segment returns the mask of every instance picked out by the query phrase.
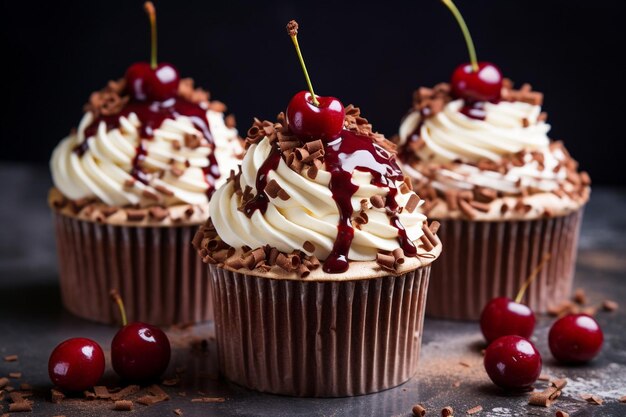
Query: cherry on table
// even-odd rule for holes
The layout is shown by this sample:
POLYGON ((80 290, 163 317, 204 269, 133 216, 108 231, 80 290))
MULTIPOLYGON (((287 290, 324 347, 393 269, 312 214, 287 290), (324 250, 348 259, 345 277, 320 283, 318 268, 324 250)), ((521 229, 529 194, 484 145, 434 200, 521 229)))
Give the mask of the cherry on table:
POLYGON ((549 332, 549 346, 554 358, 563 363, 578 364, 587 362, 591 360, 600 352, 603 342, 603 333, 598 323, 591 317, 585 314, 571 314, 561 318, 554 323, 549 332))
POLYGON ((490 343, 501 336, 510 335, 517 335, 526 338, 530 338, 534 330, 536 320, 533 312, 528 306, 514 301, 507 297, 499 297, 491 300, 484 308, 481 314, 480 321, 481 330, 487 342, 490 343))
POLYGON ((85 338, 71 338, 61 343, 54 349, 49 358, 48 367, 49 376, 53 384, 65 391, 72 392, 82 391, 90 388, 97 384, 104 372, 105 366, 105 361, 104 354, 100 346, 95 341, 85 338))
POLYGON ((111 345, 111 358, 113 368, 118 375, 125 380, 138 382, 155 380, 163 374, 169 365, 171 350, 169 340, 163 331, 157 327, 139 322, 126 325, 116 333, 111 345))
POLYGON ((526 339, 522 337, 514 335, 508 335, 497 339, 489 345, 485 352, 484 365, 486 371, 493 383, 506 390, 528 390, 540 375, 542 367, 542 359, 540 354, 532 343, 526 339))
POLYGON ((160 328, 146 323, 136 322, 128 324, 123 300, 116 290, 112 290, 110 296, 117 305, 120 311, 123 326, 116 334, 111 343, 111 357, 113 369, 123 379, 135 382, 146 382, 155 380, 163 374, 168 367, 171 355, 171 348, 169 340, 166 335, 160 328))
POLYGON ((457 67, 453 73, 451 80, 451 85, 452 95, 457 98, 461 98, 469 102, 486 101, 494 102, 500 100, 503 80, 502 74, 498 67, 491 63, 485 62, 478 62, 475 69, 471 63, 463 64, 457 67))
POLYGON ((289 103, 286 114, 289 128, 292 133, 300 137, 309 138, 319 138, 325 141, 330 141, 339 137, 343 128, 345 116, 345 110, 343 104, 337 99, 333 97, 324 97, 316 96, 318 104, 317 105, 313 102, 311 93, 307 91, 302 91, 293 96, 289 103))

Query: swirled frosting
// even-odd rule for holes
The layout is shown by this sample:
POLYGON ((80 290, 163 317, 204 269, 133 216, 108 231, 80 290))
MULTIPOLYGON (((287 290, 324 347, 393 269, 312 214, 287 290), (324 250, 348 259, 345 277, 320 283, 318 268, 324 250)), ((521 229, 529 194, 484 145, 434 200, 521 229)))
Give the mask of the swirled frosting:
MULTIPOLYGON (((347 270, 328 268, 332 261, 375 261, 386 255, 394 259, 418 256, 433 249, 437 242, 426 226, 426 216, 415 209, 423 203, 410 188, 395 160, 395 155, 386 145, 384 137, 373 137, 369 125, 361 130, 345 130, 339 139, 324 144, 319 139, 297 144, 280 122, 276 124, 260 123, 251 130, 253 135, 238 174, 230 178, 213 196, 210 201, 211 225, 220 241, 233 248, 258 248, 271 247, 284 254, 299 253, 324 261, 323 267, 326 272, 337 273, 347 270)), ((348 120, 355 120, 359 109, 349 108, 348 120)), ((221 245, 207 243, 206 247, 221 245)))
MULTIPOLYGON (((447 194, 464 191, 491 190, 498 197, 524 197, 533 203, 531 209, 526 208, 518 215, 535 217, 543 214, 543 208, 548 207, 548 211, 571 211, 580 206, 580 201, 586 200, 583 190, 588 177, 581 179, 576 169, 577 165, 560 142, 551 142, 548 136, 550 126, 545 121, 546 117, 541 108, 542 96, 526 86, 519 91, 511 90, 511 83, 505 83, 504 97, 511 98, 497 103, 480 103, 479 111, 480 117, 471 117, 462 99, 453 100, 449 95, 449 86, 439 84, 434 90, 422 89, 417 93, 416 108, 406 116, 401 125, 399 135, 399 143, 406 172, 421 186, 431 187, 435 190, 426 194, 450 198, 447 194), (549 194, 558 193, 558 199, 549 194)), ((482 197, 482 204, 499 200, 489 208, 483 205, 475 217, 500 217, 503 200, 482 197)), ((441 204, 435 212, 438 216, 445 217, 453 210, 461 214, 459 205, 441 204)), ((514 200, 509 199, 508 204, 518 205, 514 200)), ((515 215, 515 211, 510 211, 508 215, 515 215)))
POLYGON ((211 109, 207 102, 194 103, 181 96, 164 103, 138 103, 118 98, 124 87, 109 87, 101 92, 93 94, 91 101, 106 102, 112 95, 117 108, 111 109, 90 105, 75 132, 63 139, 53 152, 50 164, 54 185, 66 197, 73 200, 94 198, 110 206, 133 206, 146 207, 154 205, 169 206, 178 204, 207 205, 211 193, 227 177, 230 170, 237 167, 242 149, 235 127, 226 127, 223 113, 211 109))

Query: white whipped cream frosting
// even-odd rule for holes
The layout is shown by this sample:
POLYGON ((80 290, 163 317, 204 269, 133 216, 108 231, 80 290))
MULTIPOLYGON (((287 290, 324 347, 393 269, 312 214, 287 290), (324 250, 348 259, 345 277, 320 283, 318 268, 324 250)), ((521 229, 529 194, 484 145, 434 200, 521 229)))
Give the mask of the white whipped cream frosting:
MULTIPOLYGON (((204 137, 200 146, 194 149, 184 146, 184 135, 189 134, 202 136, 201 131, 197 130, 189 117, 179 116, 174 119, 165 119, 159 128, 155 129, 153 139, 140 138, 141 122, 135 113, 120 117, 120 127, 109 130, 103 121, 98 127, 96 134, 86 139, 88 143, 86 151, 81 156, 73 150, 85 140, 85 130, 94 120, 93 113, 87 112, 82 119, 76 132, 62 140, 53 152, 50 164, 54 185, 68 199, 95 198, 110 206, 121 206, 132 205, 147 206, 155 203, 154 199, 147 198, 144 192, 160 195, 156 187, 165 187, 174 194, 163 198, 164 205, 189 204, 199 205, 208 203, 207 191, 209 186, 202 169, 209 165, 208 155, 213 151, 204 137), (163 176, 149 174, 148 184, 136 181, 134 187, 125 187, 125 182, 134 180, 131 174, 133 162, 141 140, 147 155, 140 166, 149 173, 163 171, 163 176), (181 176, 174 175, 170 170, 172 159, 183 172, 181 176), (175 141, 181 143, 182 147, 173 147, 175 141)), ((221 177, 215 186, 219 186, 228 176, 231 169, 236 169, 240 161, 236 156, 242 151, 236 129, 225 126, 223 113, 208 110, 207 116, 216 147, 215 151, 221 177)))
MULTIPOLYGON (((443 191, 450 189, 471 189, 475 186, 487 187, 508 194, 519 194, 522 188, 528 187, 547 192, 554 191, 567 176, 565 167, 560 166, 567 158, 560 148, 551 149, 548 134, 550 126, 539 118, 542 107, 519 101, 511 102, 485 103, 485 120, 473 119, 460 112, 463 100, 455 100, 446 104, 442 111, 424 120, 420 128, 419 134, 425 145, 416 152, 420 160, 417 167, 405 165, 405 169, 412 177, 420 179, 422 175, 419 171, 419 164, 446 163, 457 161, 451 169, 443 168, 437 171, 435 180, 430 184, 436 189, 443 191), (543 156, 543 167, 529 154, 525 156, 523 166, 510 168, 506 174, 492 171, 478 169, 474 164, 484 158, 498 163, 502 158, 521 151, 531 151, 540 152, 543 156)), ((399 133, 401 146, 405 144, 421 123, 422 115, 417 111, 409 114, 402 122, 399 133)))
MULTIPOLYGON (((281 159, 276 170, 270 170, 267 181, 275 180, 289 195, 290 199, 270 198, 266 212, 255 211, 250 218, 239 209, 243 198, 235 192, 235 184, 231 180, 217 190, 211 199, 209 209, 216 231, 223 241, 235 248, 246 246, 253 248, 268 245, 290 254, 295 248, 324 261, 330 253, 337 235, 337 226, 339 219, 339 211, 329 188, 331 174, 322 167, 314 180, 293 170, 281 159), (315 246, 314 252, 308 252, 304 247, 307 240, 315 246)), ((385 210, 372 207, 368 200, 375 195, 386 196, 390 188, 371 185, 372 177, 370 173, 356 170, 352 174, 351 182, 359 187, 351 200, 355 216, 361 211, 361 201, 365 199, 369 205, 365 212, 370 220, 360 228, 354 228, 354 237, 348 258, 354 261, 374 261, 379 250, 393 251, 399 247, 397 229, 391 225, 385 210)), ((255 188, 257 172, 272 150, 269 140, 266 136, 260 142, 249 147, 243 160, 239 181, 242 190, 250 186, 255 194, 261 191, 255 188)), ((422 227, 427 218, 416 209, 411 213, 404 209, 398 216, 410 240, 417 241, 423 234, 422 227)), ((413 193, 412 191, 403 194, 399 192, 395 197, 399 207, 404 207, 413 193)), ((401 182, 394 184, 400 188, 401 182)))

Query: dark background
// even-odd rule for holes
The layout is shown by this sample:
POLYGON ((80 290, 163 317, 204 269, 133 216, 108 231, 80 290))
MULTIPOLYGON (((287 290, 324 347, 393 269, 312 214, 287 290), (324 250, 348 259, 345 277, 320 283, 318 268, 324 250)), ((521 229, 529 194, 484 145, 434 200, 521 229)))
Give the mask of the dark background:
MULTIPOLYGON (((215 98, 225 102, 237 117, 240 131, 245 132, 253 116, 272 119, 305 84, 293 47, 283 27, 293 17, 301 26, 299 38, 317 94, 338 96, 345 104, 356 103, 376 129, 389 136, 396 133, 399 121, 411 104, 412 91, 420 85, 429 86, 448 79, 455 66, 468 60, 462 35, 449 11, 437 0, 364 2, 242 1, 156 1, 159 35, 159 60, 173 62, 184 76, 191 76, 215 98)), ((504 74, 518 83, 528 82, 545 94, 544 109, 548 111, 552 138, 562 139, 596 184, 626 184, 620 161, 626 150, 624 130, 626 2, 622 0, 569 1, 563 0, 457 0, 473 35, 480 60, 489 60, 499 65, 504 74)), ((102 88, 108 80, 121 77, 128 65, 138 60, 149 60, 149 31, 141 0, 125 1, 81 1, 51 2, 2 1, 0 14, 2 90, 1 159, 45 164, 55 144, 77 125, 90 92, 102 88)))

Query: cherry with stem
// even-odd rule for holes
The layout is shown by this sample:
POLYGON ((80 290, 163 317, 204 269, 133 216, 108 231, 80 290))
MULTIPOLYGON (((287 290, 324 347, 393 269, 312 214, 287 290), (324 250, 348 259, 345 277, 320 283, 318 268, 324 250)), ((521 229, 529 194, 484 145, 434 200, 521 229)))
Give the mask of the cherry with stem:
POLYGON ((157 101, 161 102, 173 98, 177 95, 180 78, 177 69, 172 65, 168 63, 158 63, 157 56, 157 33, 156 10, 152 2, 148 1, 144 3, 144 9, 148 15, 151 31, 151 47, 150 62, 139 62, 135 63, 129 67, 125 75, 128 91, 135 100, 142 101, 157 101))
POLYGON ((474 118, 483 119, 485 116, 481 106, 476 104, 480 102, 497 102, 500 98, 502 86, 502 76, 501 72, 497 66, 491 63, 478 61, 474 44, 468 28, 462 15, 452 0, 441 0, 444 5, 448 8, 455 18, 463 34, 469 54, 470 62, 462 64, 456 68, 452 75, 451 82, 452 93, 454 97, 464 99, 465 105, 461 111, 468 116, 474 118))
POLYGON ((294 19, 287 24, 287 31, 293 43, 302 68, 309 91, 302 91, 298 93, 291 99, 287 108, 287 120, 289 128, 293 134, 304 139, 318 138, 328 142, 339 137, 343 129, 345 114, 344 106, 338 99, 331 97, 316 96, 302 54, 297 37, 299 25, 294 19))
POLYGON ((111 344, 111 356, 113 368, 117 374, 125 380, 137 382, 143 382, 154 381, 164 373, 169 363, 171 355, 171 348, 169 340, 166 335, 160 328, 145 323, 137 322, 128 324, 124 305, 121 297, 116 290, 112 290, 110 295, 119 308, 123 326, 116 334, 111 344))
POLYGON ((527 338, 530 338, 534 330, 536 319, 532 310, 521 302, 528 288, 535 280, 545 265, 551 258, 550 253, 546 253, 539 264, 535 267, 526 280, 520 288, 514 301, 507 297, 501 297, 495 298, 488 302, 481 313, 480 322, 481 330, 487 342, 490 343, 501 336, 510 335, 516 335, 527 338))

